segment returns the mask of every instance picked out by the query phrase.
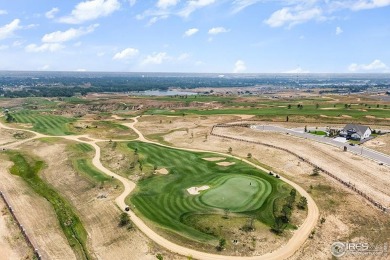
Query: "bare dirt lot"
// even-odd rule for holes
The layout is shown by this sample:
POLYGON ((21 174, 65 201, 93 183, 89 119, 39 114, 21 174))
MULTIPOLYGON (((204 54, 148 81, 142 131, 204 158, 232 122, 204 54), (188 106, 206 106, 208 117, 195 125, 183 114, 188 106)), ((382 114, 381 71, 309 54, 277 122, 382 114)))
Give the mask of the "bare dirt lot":
POLYGON ((381 136, 379 136, 377 137, 364 143, 364 146, 380 152, 390 155, 390 135, 389 133, 381 136))
POLYGON ((1 247, 0 254, 0 259, 32 259, 32 249, 28 247, 21 233, 12 216, 8 210, 4 201, 0 198, 0 249, 1 247))
POLYGON ((2 144, 3 145, 11 143, 24 139, 28 138, 33 136, 33 134, 23 131, 17 131, 4 129, 0 129, 0 137, 1 135, 0 142, 0 148, 2 144))

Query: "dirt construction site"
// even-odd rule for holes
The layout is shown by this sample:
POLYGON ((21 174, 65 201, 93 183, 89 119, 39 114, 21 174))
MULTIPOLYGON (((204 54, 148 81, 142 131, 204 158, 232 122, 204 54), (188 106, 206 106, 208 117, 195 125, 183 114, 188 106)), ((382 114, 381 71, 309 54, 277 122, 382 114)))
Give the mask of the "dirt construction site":
MULTIPOLYGON (((251 116, 230 115, 200 116, 195 115, 177 116, 141 116, 136 126, 145 138, 171 146, 211 151, 234 155, 248 160, 284 177, 305 189, 313 198, 319 209, 320 218, 309 238, 290 259, 332 259, 330 247, 336 241, 350 242, 363 241, 378 245, 390 242, 390 215, 379 210, 358 194, 321 172, 317 175, 313 175, 313 166, 284 151, 261 145, 243 142, 216 136, 210 134, 215 124, 251 119, 251 116)), ((71 140, 56 139, 55 142, 44 139, 36 139, 20 144, 17 149, 44 159, 46 166, 40 176, 71 203, 82 220, 88 235, 88 247, 96 259, 156 259, 156 254, 163 254, 165 259, 186 259, 188 258, 171 252, 158 245, 136 228, 130 231, 117 228, 117 217, 121 211, 115 204, 115 199, 121 192, 122 187, 108 184, 94 185, 78 174, 72 167, 68 146, 72 144, 71 140)), ((353 185, 386 207, 390 207, 390 167, 345 151, 340 148, 285 134, 240 127, 214 128, 215 134, 252 141, 257 141, 291 150, 315 164, 353 185)), ((19 177, 10 174, 8 169, 12 166, 4 154, 0 154, 0 188, 15 211, 18 219, 38 246, 42 259, 73 259, 77 258, 63 233, 52 209, 47 201, 33 192, 19 177)), ((33 251, 24 241, 20 231, 4 203, 0 199, 0 259, 33 259, 33 251)), ((0 129, 0 145, 16 143, 33 135, 27 132, 0 129)), ((365 143, 367 147, 389 154, 389 135, 384 135, 365 143)), ((376 256, 347 256, 342 259, 383 259, 376 256)), ((112 168, 127 167, 119 162, 112 168)), ((271 240, 262 242, 265 248, 271 240)), ((120 124, 120 117, 114 118, 120 124)))

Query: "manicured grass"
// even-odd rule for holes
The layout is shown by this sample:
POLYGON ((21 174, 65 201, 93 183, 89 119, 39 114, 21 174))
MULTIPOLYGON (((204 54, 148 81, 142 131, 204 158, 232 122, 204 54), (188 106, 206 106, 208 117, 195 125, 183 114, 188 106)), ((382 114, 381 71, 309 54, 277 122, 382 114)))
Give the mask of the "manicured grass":
POLYGON ((201 197, 201 201, 206 204, 215 208, 228 209, 232 212, 243 212, 253 210, 255 210, 260 207, 271 192, 271 187, 269 183, 262 179, 249 177, 247 176, 233 177, 220 178, 223 183, 210 190, 206 191, 201 197))
POLYGON ((223 216, 226 209, 242 217, 255 216, 255 218, 269 226, 274 223, 274 206, 276 198, 282 200, 289 194, 291 187, 282 181, 239 160, 227 157, 225 161, 236 163, 230 166, 220 166, 213 162, 201 159, 207 157, 213 157, 217 155, 210 153, 198 153, 185 151, 139 142, 129 142, 128 147, 133 154, 136 148, 145 174, 151 176, 138 182, 137 189, 127 200, 137 213, 152 221, 160 227, 195 241, 204 242, 215 242, 217 238, 213 235, 202 232, 195 227, 184 224, 182 217, 194 214, 213 214, 223 216), (190 195, 186 190, 191 187, 209 185, 210 190, 202 191, 200 195, 190 195), (152 174, 154 166, 168 168, 169 175, 156 175, 152 174), (219 203, 222 197, 226 198, 223 203, 219 203), (227 198, 232 201, 228 202, 227 198))
MULTIPOLYGON (((235 108, 231 106, 225 106, 224 108, 214 109, 177 109, 173 111, 171 110, 152 109, 145 112, 146 114, 165 115, 176 115, 191 114, 206 115, 229 114, 240 114, 264 116, 274 117, 287 116, 307 116, 314 117, 322 115, 330 117, 337 117, 341 115, 350 115, 353 119, 368 120, 363 116, 369 115, 381 118, 389 117, 390 109, 378 109, 372 108, 370 109, 366 108, 367 111, 363 111, 364 106, 354 106, 351 108, 346 109, 341 107, 341 105, 335 109, 317 109, 315 105, 304 105, 303 109, 299 109, 294 106, 290 109, 286 107, 279 107, 267 104, 256 104, 255 107, 235 108)), ((329 120, 332 118, 325 118, 322 120, 329 120)), ((288 106, 288 103, 284 103, 284 106, 288 106)), ((348 118, 343 118, 344 120, 348 120, 348 118)))
POLYGON ((67 124, 71 122, 75 121, 75 119, 59 116, 34 112, 27 110, 22 110, 15 113, 11 113, 14 118, 15 118, 17 123, 29 123, 33 126, 32 130, 45 134, 50 135, 68 135, 73 133, 69 131, 67 124))
POLYGON ((309 131, 310 134, 318 135, 322 136, 326 136, 326 132, 322 131, 314 130, 313 131, 309 131))
POLYGON ((12 174, 19 176, 38 194, 46 199, 53 207, 61 227, 70 245, 78 256, 78 259, 91 259, 87 250, 86 244, 87 238, 87 233, 82 223, 70 204, 55 190, 41 179, 38 174, 40 170, 44 167, 44 162, 35 160, 26 156, 26 155, 13 151, 8 151, 9 158, 14 164, 10 170, 12 174))
POLYGON ((111 178, 102 172, 97 169, 93 166, 91 161, 92 153, 93 149, 90 145, 78 143, 71 145, 71 149, 74 153, 70 156, 74 169, 78 172, 82 174, 94 183, 101 183, 107 181, 112 181, 112 178, 111 178))

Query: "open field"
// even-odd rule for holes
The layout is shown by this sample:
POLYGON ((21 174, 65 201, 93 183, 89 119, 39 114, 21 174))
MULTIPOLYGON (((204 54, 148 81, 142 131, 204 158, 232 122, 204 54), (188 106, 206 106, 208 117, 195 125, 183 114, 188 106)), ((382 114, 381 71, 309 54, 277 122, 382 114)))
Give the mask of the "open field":
POLYGON ((50 259, 59 259, 63 258, 70 259, 76 259, 75 255, 62 231, 56 215, 50 203, 44 198, 40 196, 32 190, 24 180, 17 176, 10 174, 9 170, 13 165, 8 156, 3 153, 0 156, 0 175, 2 180, 0 183, 0 188, 4 193, 7 199, 13 208, 18 219, 25 228, 27 233, 32 239, 34 244, 38 249, 40 254, 44 257, 50 259))
POLYGON ((277 179, 246 164, 231 158, 225 160, 237 163, 228 167, 219 166, 214 162, 208 162, 202 158, 216 156, 211 154, 187 152, 138 142, 129 142, 128 147, 133 151, 137 149, 145 174, 155 166, 168 168, 169 175, 146 177, 138 183, 138 191, 131 196, 130 201, 140 213, 163 228, 168 229, 190 239, 206 242, 216 241, 214 236, 200 232, 193 227, 187 226, 181 222, 181 217, 185 215, 210 213, 223 216, 225 210, 234 213, 238 213, 248 217, 253 216, 270 227, 274 222, 275 203, 287 196, 291 188, 277 179), (202 186, 207 185, 212 187, 198 195, 191 195, 185 190, 193 186, 202 186), (235 182, 240 182, 241 186, 230 187, 235 182), (236 196, 235 200, 231 199, 236 196))
POLYGON ((386 134, 377 137, 374 139, 364 143, 364 146, 380 152, 390 155, 390 134, 386 134))

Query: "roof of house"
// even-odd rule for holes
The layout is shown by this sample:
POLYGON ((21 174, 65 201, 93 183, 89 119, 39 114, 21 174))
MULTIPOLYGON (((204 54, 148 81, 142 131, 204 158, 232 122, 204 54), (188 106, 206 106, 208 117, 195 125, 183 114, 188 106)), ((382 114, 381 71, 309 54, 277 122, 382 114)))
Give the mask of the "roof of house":
POLYGON ((343 129, 343 131, 347 131, 349 130, 355 132, 361 136, 368 130, 366 129, 371 129, 367 126, 366 126, 355 124, 347 124, 343 129))

